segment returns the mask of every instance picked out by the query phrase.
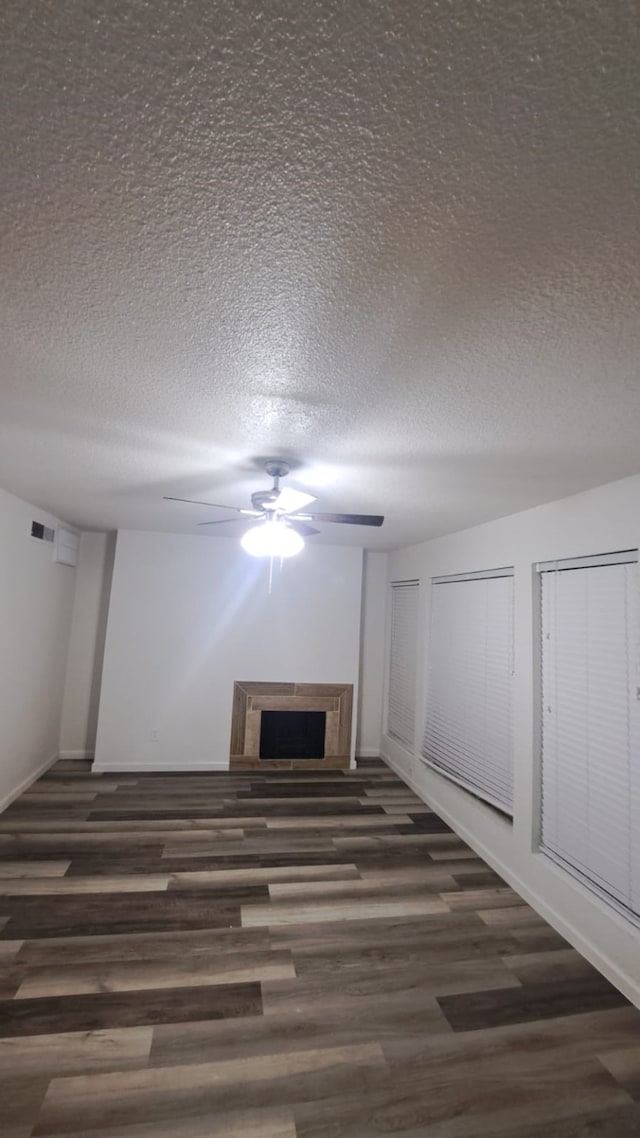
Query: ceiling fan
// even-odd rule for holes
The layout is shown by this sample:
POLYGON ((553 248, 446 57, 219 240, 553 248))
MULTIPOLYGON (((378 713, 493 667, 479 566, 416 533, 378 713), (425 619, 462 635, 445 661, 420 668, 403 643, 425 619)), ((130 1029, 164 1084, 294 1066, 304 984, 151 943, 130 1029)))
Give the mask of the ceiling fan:
POLYGON ((289 464, 283 460, 273 459, 265 462, 265 471, 273 480, 273 486, 267 490, 254 492, 251 497, 252 509, 243 508, 171 496, 163 496, 168 500, 208 506, 233 511, 236 517, 200 522, 200 526, 224 525, 237 521, 240 516, 250 518, 259 525, 252 526, 243 537, 242 543, 246 551, 256 555, 286 556, 299 552, 303 547, 305 538, 321 532, 308 522, 373 526, 380 527, 384 520, 383 516, 355 514, 307 512, 304 508, 316 500, 314 495, 288 487, 280 488, 280 480, 290 472, 289 464))

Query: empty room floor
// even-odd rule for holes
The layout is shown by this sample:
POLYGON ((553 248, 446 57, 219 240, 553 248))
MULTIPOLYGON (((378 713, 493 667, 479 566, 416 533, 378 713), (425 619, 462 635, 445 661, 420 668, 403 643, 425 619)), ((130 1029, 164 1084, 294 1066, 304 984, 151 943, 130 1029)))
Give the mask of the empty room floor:
POLYGON ((618 1138, 640 1134, 640 1014, 379 761, 366 761, 351 773, 281 772, 96 776, 82 763, 58 763, 0 816, 0 1131, 4 1138, 48 1135, 116 1138, 373 1138, 377 1135, 440 1138, 500 1135, 516 1138, 618 1138))

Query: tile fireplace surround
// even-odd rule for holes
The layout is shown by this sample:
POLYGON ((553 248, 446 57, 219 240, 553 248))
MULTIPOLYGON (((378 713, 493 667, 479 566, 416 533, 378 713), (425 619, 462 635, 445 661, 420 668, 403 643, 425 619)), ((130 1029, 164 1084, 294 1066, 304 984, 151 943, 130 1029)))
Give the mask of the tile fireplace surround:
POLYGON ((230 755, 230 770, 268 769, 347 769, 350 765, 353 684, 280 683, 236 681, 234 685, 230 755), (324 759, 286 759, 268 760, 259 758, 261 715, 265 710, 284 711, 324 711, 326 715, 324 759))

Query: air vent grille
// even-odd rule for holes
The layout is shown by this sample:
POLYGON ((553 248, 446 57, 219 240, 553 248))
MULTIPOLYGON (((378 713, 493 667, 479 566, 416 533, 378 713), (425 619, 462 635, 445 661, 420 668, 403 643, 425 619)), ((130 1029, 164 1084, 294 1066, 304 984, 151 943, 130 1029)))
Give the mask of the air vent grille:
POLYGON ((36 521, 32 521, 31 530, 31 536, 37 539, 52 542, 54 541, 55 532, 53 528, 49 528, 43 524, 36 521))

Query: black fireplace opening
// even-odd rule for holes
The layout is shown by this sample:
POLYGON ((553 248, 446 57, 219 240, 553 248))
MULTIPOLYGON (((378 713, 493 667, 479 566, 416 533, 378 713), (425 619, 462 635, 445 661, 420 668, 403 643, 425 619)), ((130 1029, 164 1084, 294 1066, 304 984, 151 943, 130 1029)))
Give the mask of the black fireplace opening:
POLYGON ((261 716, 260 741, 260 759, 324 759, 324 748, 326 717, 325 711, 262 711, 261 716))

